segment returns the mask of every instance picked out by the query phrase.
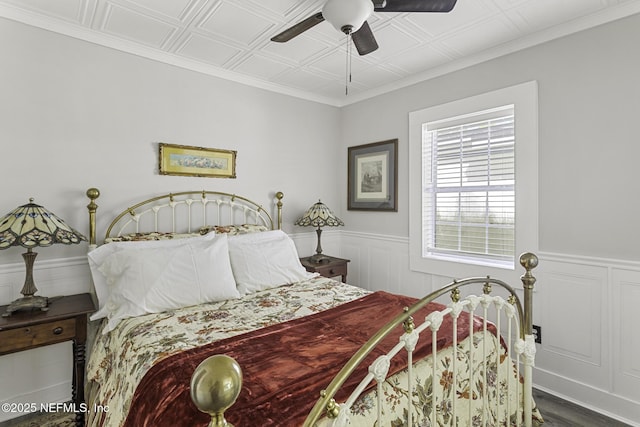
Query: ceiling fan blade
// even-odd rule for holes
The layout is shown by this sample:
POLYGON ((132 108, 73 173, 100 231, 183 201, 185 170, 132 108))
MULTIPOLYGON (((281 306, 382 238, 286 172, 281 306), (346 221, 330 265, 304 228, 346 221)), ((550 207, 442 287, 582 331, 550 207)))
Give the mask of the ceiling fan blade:
POLYGON ((353 42, 358 52, 361 56, 368 54, 378 49, 378 45, 375 38, 373 33, 367 21, 365 21, 359 30, 355 32, 351 35, 353 42))
POLYGON ((271 38, 271 41, 278 42, 286 42, 306 31, 325 20, 321 12, 319 12, 312 16, 311 16, 287 29, 275 36, 271 38))
POLYGON ((450 12, 454 7, 457 0, 376 0, 372 0, 374 4, 374 11, 379 12, 444 12, 442 13, 450 12))

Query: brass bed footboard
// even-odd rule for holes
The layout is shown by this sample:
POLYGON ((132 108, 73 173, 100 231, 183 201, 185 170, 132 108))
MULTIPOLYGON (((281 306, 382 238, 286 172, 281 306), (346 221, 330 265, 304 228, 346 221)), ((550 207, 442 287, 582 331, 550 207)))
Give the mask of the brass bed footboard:
MULTIPOLYGON (((411 406, 416 385, 412 378, 413 352, 419 333, 428 329, 434 334, 432 356, 433 376, 433 387, 430 406, 430 425, 438 425, 438 412, 444 410, 436 392, 436 365, 439 351, 435 348, 436 334, 444 316, 452 315, 454 324, 451 377, 445 380, 454 383, 442 386, 456 388, 457 380, 468 381, 465 387, 469 395, 469 407, 463 407, 468 413, 470 424, 477 408, 470 405, 474 394, 483 395, 481 408, 483 424, 488 412, 493 412, 492 416, 497 416, 497 425, 510 419, 515 409, 515 424, 530 427, 532 423, 532 370, 535 352, 535 345, 532 333, 532 299, 535 280, 531 270, 538 265, 538 257, 530 252, 520 256, 520 263, 525 269, 525 273, 521 278, 524 290, 524 308, 514 289, 504 282, 493 278, 471 278, 454 282, 426 296, 380 329, 349 361, 322 392, 320 397, 304 423, 305 427, 315 426, 323 416, 334 420, 328 424, 340 426, 348 424, 350 408, 373 381, 377 383, 377 396, 378 426, 380 422, 384 402, 382 385, 386 378, 389 360, 404 349, 408 354, 407 375, 408 407, 394 410, 402 412, 406 425, 413 425, 411 406), (476 307, 481 306, 483 310, 482 321, 485 335, 490 323, 487 319, 489 305, 494 305, 496 309, 496 331, 501 334, 501 315, 505 315, 508 321, 507 330, 507 354, 510 360, 515 353, 516 378, 523 376, 522 390, 511 390, 509 380, 499 378, 500 372, 496 370, 498 377, 494 384, 507 384, 507 390, 500 392, 506 397, 506 408, 494 409, 488 407, 487 390, 473 390, 472 376, 456 379, 456 362, 459 358, 457 352, 462 351, 456 338, 456 321, 463 309, 474 315, 476 307), (378 358, 369 368, 369 374, 343 404, 339 404, 333 399, 341 387, 374 348, 401 324, 404 330, 400 343, 385 356, 378 358), (450 293, 452 301, 444 311, 431 313, 418 327, 414 322, 413 315, 419 310, 446 293, 450 293), (475 284, 483 284, 483 296, 472 295, 461 300, 461 288, 475 284), (506 300, 500 296, 491 296, 492 284, 502 288, 509 294, 506 300), (517 397, 517 408, 509 408, 510 397, 514 392, 517 397), (516 322, 518 333, 511 344, 512 320, 516 322), (524 366, 521 373, 520 365, 524 366)), ((451 408, 445 409, 452 412, 449 416, 457 425, 456 400, 454 396, 451 408)), ((482 376, 486 387, 489 383, 487 376, 492 369, 484 362, 482 376)), ((470 342, 468 351, 472 353, 473 346, 470 342)), ((473 353, 465 356, 473 361, 473 353)), ((483 354, 480 358, 486 360, 487 356, 483 354)), ((519 381, 514 383, 518 387, 519 381)))
MULTIPOLYGON (((304 423, 305 427, 332 425, 419 425, 501 425, 532 426, 532 418, 540 416, 533 407, 531 376, 535 353, 535 345, 532 333, 532 297, 535 280, 531 270, 538 265, 538 258, 534 254, 525 253, 519 259, 526 272, 522 277, 524 304, 520 301, 514 288, 502 281, 488 277, 455 281, 423 298, 397 316, 374 334, 353 356, 322 392, 304 423), (396 331, 401 326, 403 331, 398 344, 385 355, 377 358, 368 368, 368 374, 342 403, 336 402, 335 397, 347 380, 384 338, 396 331), (443 310, 431 312, 421 323, 412 317, 430 303, 449 292, 452 300, 443 310), (432 350, 428 358, 414 361, 413 353, 422 331, 432 334, 432 350), (446 348, 439 348, 437 334, 445 316, 451 316, 453 344, 446 348), (403 374, 387 378, 390 360, 403 350, 407 353, 407 362, 403 374), (459 342, 457 320, 463 312, 468 313, 469 337, 459 342), (352 406, 362 409, 362 397, 378 403, 369 405, 370 418, 355 418, 362 415, 351 413, 352 406), (461 297, 461 289, 475 284, 482 286, 482 295, 461 297), (394 396, 390 399, 389 389, 400 390, 404 398, 402 402, 394 396), (507 294, 506 299, 499 295, 492 296, 494 286, 507 294), (445 388, 453 398, 448 401, 443 398, 445 388), (385 406, 385 399, 394 401, 391 408, 385 406), (425 368, 432 381, 424 380, 425 368), (411 405, 422 405, 417 412, 411 405), (496 317, 492 323, 487 319, 490 315, 496 317), (489 313, 491 307, 495 308, 495 312, 489 313), (418 371, 424 376, 418 379, 418 371)), ((221 396, 223 391, 218 388, 240 390, 241 383, 228 384, 229 377, 241 382, 241 376, 233 376, 213 367, 213 356, 211 361, 205 360, 192 380, 192 396, 221 396), (202 381, 203 369, 207 371, 207 381, 202 381), (215 381, 222 377, 226 381, 215 381)), ((202 400, 194 399, 200 410, 213 416, 210 426, 228 426, 223 413, 235 401, 235 396, 227 396, 226 401, 203 404, 202 400)), ((233 369, 241 369, 235 363, 233 369)))

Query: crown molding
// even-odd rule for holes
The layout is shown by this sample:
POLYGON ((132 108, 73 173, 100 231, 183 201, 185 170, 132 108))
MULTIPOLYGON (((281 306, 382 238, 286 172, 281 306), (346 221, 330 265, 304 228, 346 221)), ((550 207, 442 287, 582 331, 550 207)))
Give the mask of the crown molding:
POLYGON ((585 30, 636 14, 640 13, 640 2, 636 2, 620 4, 590 15, 575 19, 569 22, 549 28, 521 38, 445 64, 380 87, 351 97, 348 101, 344 100, 339 106, 344 106, 358 102, 403 88, 478 64, 570 35, 585 30))
POLYGON ((0 17, 4 18, 87 42, 131 54, 148 59, 229 81, 277 93, 333 106, 338 106, 339 102, 332 98, 288 87, 226 70, 194 60, 189 59, 105 34, 99 33, 75 23, 51 17, 46 17, 7 5, 0 5, 0 17))
POLYGON ((631 1, 610 7, 594 14, 575 19, 571 21, 463 58, 395 82, 358 94, 334 98, 299 90, 223 69, 121 39, 93 31, 76 23, 51 17, 44 17, 36 13, 20 9, 10 5, 0 5, 0 16, 12 20, 105 47, 110 48, 152 60, 197 72, 229 81, 293 97, 337 107, 343 107, 375 97, 484 62, 584 30, 632 15, 640 13, 640 1, 631 1))

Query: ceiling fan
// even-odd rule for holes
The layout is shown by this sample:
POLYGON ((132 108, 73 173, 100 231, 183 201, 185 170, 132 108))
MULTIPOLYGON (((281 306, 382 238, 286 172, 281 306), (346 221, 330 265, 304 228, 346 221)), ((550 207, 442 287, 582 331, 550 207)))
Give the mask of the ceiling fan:
POLYGON ((315 14, 296 24, 270 39, 275 42, 286 42, 326 20, 338 30, 350 36, 358 52, 362 56, 374 51, 379 47, 367 20, 373 12, 450 12, 455 5, 457 0, 327 0, 321 12, 315 14))

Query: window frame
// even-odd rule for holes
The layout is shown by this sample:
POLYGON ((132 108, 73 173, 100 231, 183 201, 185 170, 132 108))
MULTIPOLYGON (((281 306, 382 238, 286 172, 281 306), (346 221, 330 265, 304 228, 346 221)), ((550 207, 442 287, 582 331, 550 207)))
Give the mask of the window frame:
POLYGON ((411 112, 409 118, 409 256, 410 270, 454 278, 489 275, 503 277, 506 271, 516 272, 516 264, 521 253, 538 251, 538 88, 536 80, 411 112), (459 256, 451 259, 440 256, 431 256, 423 257, 422 210, 423 184, 422 145, 422 132, 423 124, 472 114, 510 104, 514 104, 515 118, 515 249, 514 262, 498 266, 489 266, 485 263, 471 258, 462 260, 459 256))

